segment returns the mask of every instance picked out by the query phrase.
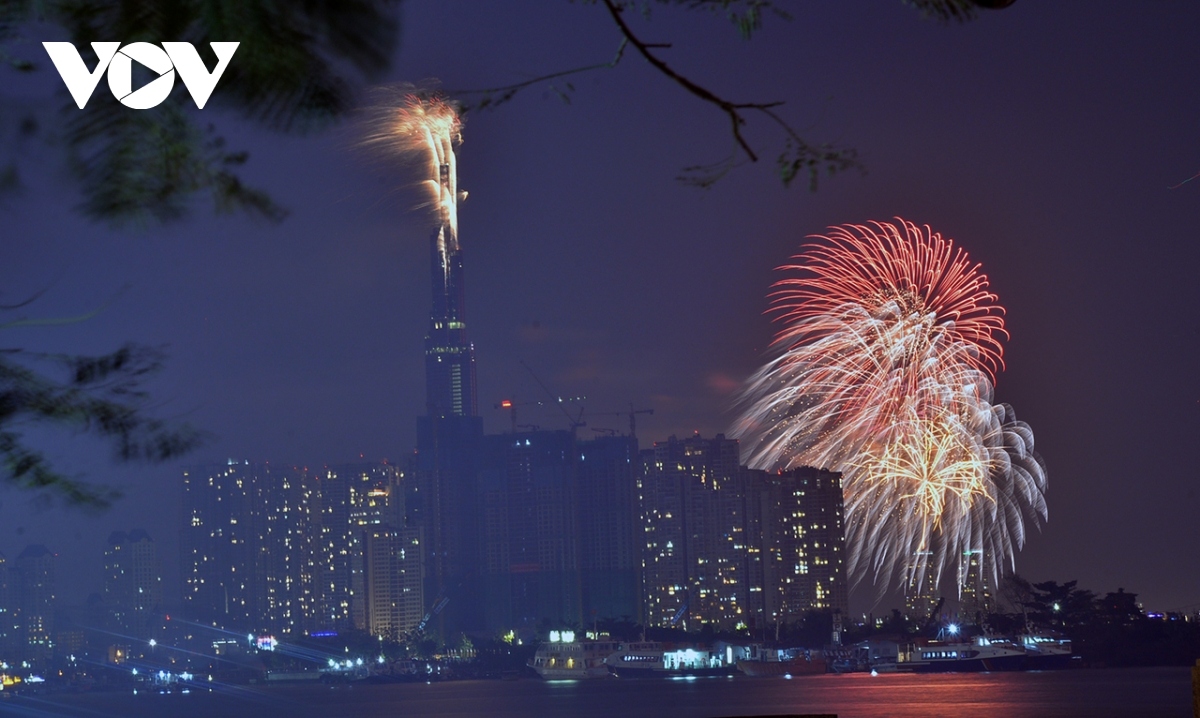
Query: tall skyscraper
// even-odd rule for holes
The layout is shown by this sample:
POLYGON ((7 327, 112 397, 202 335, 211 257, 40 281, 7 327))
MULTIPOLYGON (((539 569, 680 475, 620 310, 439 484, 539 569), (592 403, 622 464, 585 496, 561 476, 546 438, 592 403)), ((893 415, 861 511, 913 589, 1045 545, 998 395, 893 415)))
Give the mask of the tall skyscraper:
POLYGON ((117 628, 130 635, 143 637, 163 609, 162 572, 156 545, 145 530, 137 529, 129 532, 115 531, 109 537, 104 553, 105 574, 104 599, 110 609, 117 628))
MULTIPOLYGON (((480 594, 479 537, 480 507, 477 502, 477 482, 483 427, 478 415, 474 351, 466 335, 465 290, 462 249, 458 242, 455 215, 445 213, 431 237, 431 278, 432 300, 430 328, 425 341, 426 369, 426 415, 418 418, 415 489, 409 494, 408 514, 411 527, 421 529, 426 555, 426 607, 443 606, 431 628, 444 637, 456 631, 483 628, 480 594)), ((440 165, 441 193, 445 212, 457 197, 456 179, 449 164, 440 165)))
POLYGON ((465 288, 462 250, 457 241, 448 242, 445 236, 451 229, 444 224, 435 229, 431 237, 431 270, 432 304, 429 330, 425 340, 426 368, 426 415, 430 417, 463 416, 476 416, 478 412, 474 350, 466 335, 465 288))

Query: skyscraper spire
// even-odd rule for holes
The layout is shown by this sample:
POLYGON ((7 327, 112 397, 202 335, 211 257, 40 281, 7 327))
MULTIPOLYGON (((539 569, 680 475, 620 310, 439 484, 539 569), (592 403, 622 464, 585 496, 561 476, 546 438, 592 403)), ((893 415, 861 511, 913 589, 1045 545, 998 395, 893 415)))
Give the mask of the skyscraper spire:
MULTIPOLYGON (((476 379, 473 346, 466 337, 462 249, 457 239, 455 226, 446 213, 431 235, 431 269, 432 305, 429 331, 426 337, 426 410, 429 417, 477 415, 476 379)), ((444 194, 454 195, 453 167, 443 162, 440 166, 439 177, 444 194)))

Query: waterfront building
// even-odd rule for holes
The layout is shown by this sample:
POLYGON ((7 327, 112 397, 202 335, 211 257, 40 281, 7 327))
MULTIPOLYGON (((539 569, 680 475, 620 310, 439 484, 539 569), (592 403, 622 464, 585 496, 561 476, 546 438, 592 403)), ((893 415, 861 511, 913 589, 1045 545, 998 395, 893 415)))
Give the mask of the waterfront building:
POLYGON ((642 474, 638 487, 643 537, 642 563, 644 618, 649 626, 676 626, 696 630, 705 625, 730 629, 748 627, 753 619, 751 580, 756 571, 751 565, 760 558, 749 534, 754 522, 753 509, 746 504, 749 473, 740 465, 738 442, 719 435, 710 440, 697 436, 681 439, 673 437, 641 452, 642 474))

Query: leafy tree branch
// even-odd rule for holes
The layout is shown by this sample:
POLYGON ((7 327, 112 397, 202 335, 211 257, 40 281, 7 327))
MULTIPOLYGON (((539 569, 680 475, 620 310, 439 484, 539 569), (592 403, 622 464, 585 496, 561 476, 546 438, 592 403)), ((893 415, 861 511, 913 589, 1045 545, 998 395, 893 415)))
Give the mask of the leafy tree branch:
POLYGON ((107 508, 120 494, 117 490, 64 475, 53 468, 47 456, 27 445, 19 428, 45 426, 92 435, 111 442, 117 460, 161 462, 181 455, 201 444, 205 436, 191 427, 147 416, 147 396, 141 385, 162 367, 162 351, 128 344, 113 353, 95 357, 36 354, 16 349, 0 350, 0 482, 63 500, 68 504, 93 509, 107 508), (49 365, 56 368, 62 377, 55 379, 33 367, 49 365))
MULTIPOLYGON (((249 0, 233 3, 221 0, 116 2, 112 0, 0 0, 0 60, 23 72, 39 71, 49 63, 14 59, 13 47, 21 44, 36 57, 42 49, 22 36, 26 28, 40 22, 61 26, 91 68, 97 62, 89 43, 117 39, 123 42, 177 40, 193 42, 210 68, 215 62, 208 42, 234 40, 241 43, 202 120, 179 82, 168 100, 155 109, 130 112, 104 91, 96 91, 83 111, 65 100, 61 132, 84 194, 81 210, 91 218, 115 224, 169 222, 184 218, 197 196, 209 195, 217 212, 243 212, 277 222, 287 214, 265 191, 244 185, 237 171, 249 158, 248 152, 228 150, 210 109, 220 105, 279 133, 302 133, 326 127, 353 107, 357 80, 377 77, 389 64, 399 39, 399 22, 394 11, 400 0, 316 0, 300 3, 277 0, 249 0)), ((19 168, 16 161, 1 163, 0 189, 19 187, 19 168)))
MULTIPOLYGON (((620 33, 621 39, 616 55, 611 61, 546 74, 519 83, 482 90, 465 91, 454 94, 482 95, 481 101, 465 107, 476 109, 493 108, 511 100, 520 90, 566 77, 602 69, 614 69, 623 58, 626 49, 631 46, 659 73, 698 99, 715 107, 728 118, 734 149, 728 157, 716 163, 686 167, 678 179, 686 184, 707 188, 740 164, 741 158, 752 163, 760 161, 759 153, 746 136, 749 115, 757 115, 765 118, 784 134, 784 146, 776 159, 776 170, 784 186, 789 186, 799 176, 807 176, 810 189, 815 190, 822 170, 830 175, 851 169, 864 170, 855 150, 810 142, 794 129, 778 111, 784 101, 737 102, 722 96, 682 73, 666 62, 656 51, 672 47, 670 43, 650 43, 638 36, 625 18, 626 11, 635 10, 648 17, 654 4, 677 6, 687 10, 706 10, 724 14, 736 27, 740 36, 747 40, 761 27, 764 15, 770 12, 784 19, 791 18, 769 0, 593 0, 584 0, 589 4, 601 4, 620 33)), ((979 7, 1005 7, 1015 0, 904 0, 927 16, 946 22, 965 22, 975 18, 979 7)), ((574 86, 567 82, 564 92, 554 85, 549 88, 567 103, 574 86)))

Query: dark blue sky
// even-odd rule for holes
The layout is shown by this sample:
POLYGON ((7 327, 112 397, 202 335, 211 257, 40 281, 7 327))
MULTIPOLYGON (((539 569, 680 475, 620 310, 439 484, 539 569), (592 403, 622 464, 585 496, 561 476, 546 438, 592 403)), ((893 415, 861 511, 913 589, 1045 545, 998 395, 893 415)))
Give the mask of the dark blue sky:
MULTIPOLYGON (((500 110, 469 115, 459 156, 460 185, 471 192, 459 220, 466 261, 469 330, 477 348, 481 408, 490 431, 506 430, 508 419, 490 406, 503 397, 544 398, 519 362, 528 362, 558 394, 586 395, 589 412, 614 411, 633 402, 656 409, 638 424, 642 441, 728 427, 730 390, 760 362, 773 330, 762 315, 773 274, 807 235, 836 224, 902 216, 955 237, 983 266, 1008 313, 1007 366, 996 391, 1032 427, 1049 469, 1049 525, 1018 555, 1018 571, 1032 580, 1077 578, 1088 589, 1138 591, 1149 608, 1172 609, 1200 603, 1197 449, 1200 445, 1200 281, 1200 181, 1166 189, 1200 170, 1199 6, 1191 2, 1019 3, 966 25, 940 26, 900 3, 794 3, 791 22, 773 19, 747 44, 720 17, 664 11, 634 25, 647 40, 675 43, 663 56, 681 71, 736 101, 787 100, 783 114, 810 139, 856 147, 869 171, 823 180, 817 193, 781 187, 770 166, 781 137, 758 121, 747 129, 765 162, 741 168, 706 192, 675 183, 680 167, 720 160, 732 147, 726 118, 628 55, 617 68, 575 78, 571 105, 545 89, 531 89, 500 110)), ((203 202, 183 224, 116 231, 90 223, 73 210, 80 199, 52 145, 17 146, 28 187, 0 205, 0 302, 50 288, 27 313, 60 317, 93 309, 129 286, 99 317, 64 328, 5 330, 4 346, 103 352, 128 340, 169 345, 170 363, 153 387, 160 413, 183 417, 217 436, 187 463, 231 457, 311 464, 398 456, 412 449, 415 417, 423 408, 422 342, 428 313, 428 216, 415 211, 405 168, 354 153, 351 126, 312 137, 280 137, 207 109, 251 159, 243 175, 292 211, 278 227, 238 216, 215 217, 203 202)), ((612 57, 620 37, 601 7, 559 2, 461 2, 408 2, 390 82, 438 78, 450 89, 495 86, 612 57)), ((72 601, 99 587, 102 540, 111 530, 144 527, 174 552, 180 466, 114 466, 103 446, 56 434, 43 439, 68 468, 126 488, 130 497, 98 519, 59 509, 32 514, 20 495, 0 493, 0 550, 12 556, 31 540, 47 543, 79 582, 62 592, 72 601)), ((66 94, 49 65, 28 79, 0 73, 5 107, 56 111, 66 94)), ((521 420, 559 429, 561 414, 528 411, 521 420)), ((590 426, 620 428, 621 420, 595 418, 590 426)), ((871 591, 862 591, 853 605, 869 609, 871 591)))

